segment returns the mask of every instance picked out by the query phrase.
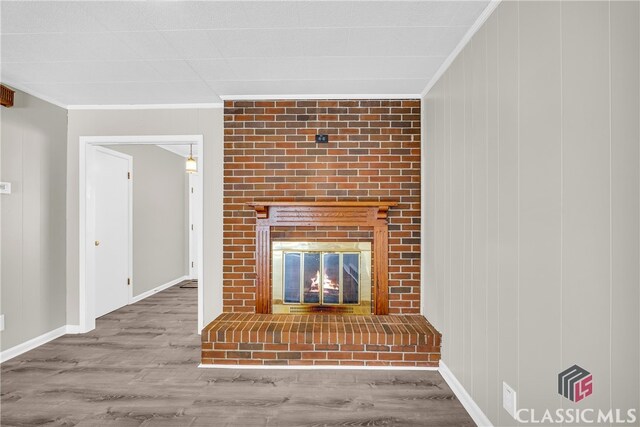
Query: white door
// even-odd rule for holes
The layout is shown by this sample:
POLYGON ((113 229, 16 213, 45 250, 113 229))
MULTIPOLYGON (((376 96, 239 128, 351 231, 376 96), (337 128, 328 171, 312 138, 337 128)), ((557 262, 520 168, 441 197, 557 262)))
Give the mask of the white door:
POLYGON ((190 174, 189 177, 189 257, 189 267, 190 277, 193 281, 198 279, 198 236, 200 224, 199 216, 201 211, 200 206, 200 197, 199 180, 197 174, 190 174))
POLYGON ((96 147, 93 165, 95 212, 95 240, 94 245, 95 279, 95 316, 99 317, 124 306, 129 303, 130 264, 131 203, 131 184, 132 157, 127 155, 100 147, 96 147))

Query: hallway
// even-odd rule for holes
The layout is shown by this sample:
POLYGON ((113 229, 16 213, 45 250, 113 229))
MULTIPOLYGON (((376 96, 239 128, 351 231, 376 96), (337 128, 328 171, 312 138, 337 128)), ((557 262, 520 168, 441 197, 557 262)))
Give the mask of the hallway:
POLYGON ((97 329, 84 335, 66 335, 34 350, 2 364, 1 375, 2 396, 1 401, 1 426, 65 425, 92 426, 227 426, 374 425, 471 426, 473 423, 438 372, 420 371, 270 370, 199 369, 200 338, 196 333, 196 289, 174 287, 97 319, 97 329))

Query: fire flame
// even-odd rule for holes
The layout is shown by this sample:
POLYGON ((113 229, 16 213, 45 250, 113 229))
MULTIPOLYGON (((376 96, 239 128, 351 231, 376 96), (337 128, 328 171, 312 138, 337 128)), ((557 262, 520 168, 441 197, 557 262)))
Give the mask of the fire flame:
POLYGON ((325 274, 323 282, 323 289, 327 290, 338 290, 339 288, 338 284, 327 277, 329 276, 325 274))
POLYGON ((319 292, 319 283, 320 273, 318 270, 315 276, 311 278, 311 282, 309 290, 309 292, 319 292))
MULTIPOLYGON (((328 290, 339 290, 339 284, 329 279, 328 275, 325 272, 323 282, 323 289, 328 290)), ((310 285, 309 292, 319 292, 320 278, 320 271, 317 271, 316 275, 313 278, 312 276, 310 285)))

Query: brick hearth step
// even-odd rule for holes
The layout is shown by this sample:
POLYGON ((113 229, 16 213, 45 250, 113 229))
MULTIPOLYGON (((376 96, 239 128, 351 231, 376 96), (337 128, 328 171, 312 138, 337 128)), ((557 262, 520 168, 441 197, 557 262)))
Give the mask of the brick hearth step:
POLYGON ((441 334, 421 315, 329 315, 325 314, 291 315, 224 313, 204 328, 202 335, 202 364, 308 365, 401 366, 437 367, 440 359, 441 334))

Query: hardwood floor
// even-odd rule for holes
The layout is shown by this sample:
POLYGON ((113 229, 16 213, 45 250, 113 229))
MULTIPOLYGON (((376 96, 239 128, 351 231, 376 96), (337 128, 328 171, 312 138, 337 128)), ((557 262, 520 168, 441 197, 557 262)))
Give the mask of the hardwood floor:
POLYGON ((66 335, 1 365, 1 426, 370 426, 474 426, 473 422, 439 374, 434 371, 273 370, 197 369, 200 356, 200 337, 196 333, 196 290, 176 286, 98 319, 96 330, 84 335, 66 335))

